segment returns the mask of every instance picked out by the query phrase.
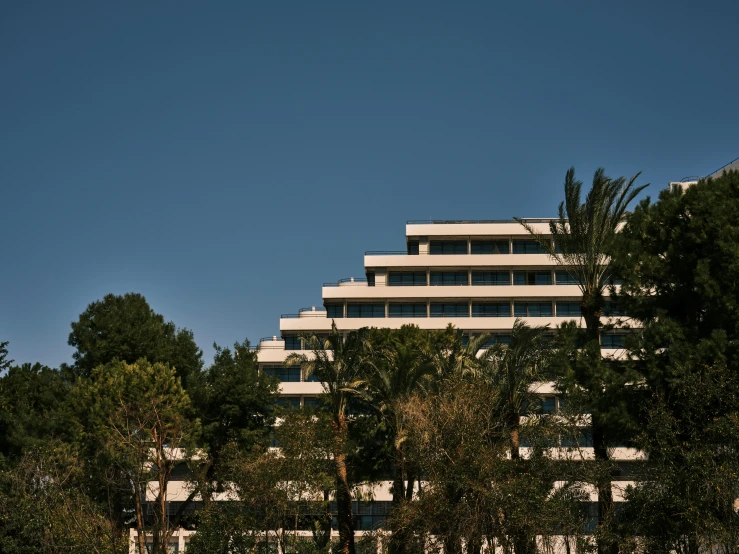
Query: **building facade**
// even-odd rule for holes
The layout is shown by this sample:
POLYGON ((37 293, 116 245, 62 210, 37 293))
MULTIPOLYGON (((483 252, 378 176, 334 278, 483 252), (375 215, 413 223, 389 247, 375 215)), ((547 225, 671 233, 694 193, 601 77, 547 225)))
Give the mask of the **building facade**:
MULTIPOLYGON (((280 335, 262 339, 259 344, 258 358, 260 369, 280 380, 280 403, 295 407, 315 405, 323 387, 314 377, 306 378, 299 367, 287 367, 283 362, 291 353, 304 350, 305 344, 301 337, 309 335, 328 335, 334 322, 340 334, 366 327, 397 328, 409 323, 428 330, 442 330, 451 324, 468 336, 491 334, 491 343, 508 343, 515 319, 522 319, 532 326, 548 326, 554 331, 559 324, 574 320, 584 326, 580 313, 581 292, 570 275, 549 256, 520 223, 513 221, 411 221, 406 224, 406 251, 367 251, 364 256, 364 278, 344 278, 335 283, 324 283, 322 290, 323 307, 302 308, 298 313, 281 315, 280 335)), ((373 529, 387 511, 391 497, 390 482, 378 484, 373 491, 373 506, 356 506, 356 527, 359 531, 373 529)), ((560 403, 554 383, 545 382, 538 385, 535 392, 541 395, 543 412, 557 413, 560 403)), ((604 356, 623 356, 624 335, 616 331, 602 333, 601 346, 604 356)), ((626 447, 612 449, 611 457, 624 466, 641 458, 637 451, 626 447)), ((624 471, 622 480, 613 482, 614 500, 621 501, 627 485, 632 484, 628 471, 624 471)), ((549 219, 528 219, 527 223, 544 236, 550 236, 549 219)), ((587 439, 577 448, 580 459, 594 459, 593 448, 587 439)), ((613 305, 607 304, 602 323, 613 323, 621 315, 613 305)), ((590 502, 598 501, 593 490, 590 502)))

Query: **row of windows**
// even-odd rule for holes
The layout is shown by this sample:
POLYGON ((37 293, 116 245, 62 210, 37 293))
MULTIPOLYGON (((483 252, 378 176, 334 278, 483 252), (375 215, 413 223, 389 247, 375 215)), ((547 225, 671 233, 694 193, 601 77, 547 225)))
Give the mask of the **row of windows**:
POLYGON ((272 366, 264 366, 262 369, 265 374, 276 379, 280 382, 317 382, 318 380, 315 375, 312 374, 306 378, 299 366, 290 367, 272 366))
MULTIPOLYGON (((469 242, 465 239, 455 239, 451 240, 430 240, 429 245, 429 251, 430 255, 489 254, 546 254, 546 250, 535 240, 527 239, 514 239, 510 241, 506 239, 476 239, 469 242)), ((418 255, 418 241, 408 241, 408 254, 418 255)))
MULTIPOLYGON (((276 377, 282 382, 300 382, 300 372, 295 373, 295 368, 272 368, 268 366, 264 368, 265 373, 276 377), (289 369, 289 372, 284 372, 289 369)), ((601 349, 620 349, 625 347, 625 341, 626 335, 618 333, 603 333, 601 336, 601 349)), ((492 333, 490 339, 482 348, 489 348, 497 344, 510 344, 511 336, 505 333, 492 333)), ((301 350, 305 347, 298 336, 294 335, 284 335, 285 345, 285 350, 301 350)), ((309 382, 314 382, 318 380, 313 375, 308 378, 303 380, 309 382)), ((469 337, 466 333, 462 338, 465 346, 469 340, 469 337)), ((493 313, 494 308, 483 308, 488 311, 482 313, 493 313)), ((497 317, 493 315, 481 315, 477 316, 473 315, 473 317, 497 317)), ((451 311, 453 308, 447 306, 447 310, 451 311)), ((468 317, 466 316, 448 316, 451 317, 468 317)), ((527 305, 527 313, 531 310, 527 305)), ((528 317, 537 317, 528 315, 528 317)), ((480 306, 478 309, 483 310, 480 306)), ((444 308, 441 308, 443 313, 444 308)))
POLYGON ((553 277, 553 272, 545 270, 526 271, 518 270, 513 271, 505 270, 446 270, 430 271, 428 277, 426 271, 394 271, 388 272, 387 286, 425 286, 429 284, 433 286, 468 286, 471 282, 472 286, 509 285, 550 285, 555 284, 560 285, 570 285, 577 284, 573 277, 565 270, 556 270, 553 277))
MULTIPOLYGON (((580 301, 557 301, 553 304, 549 301, 472 301, 471 306, 472 317, 538 317, 553 317, 556 309, 556 316, 580 318, 580 301)), ((466 301, 456 301, 452 302, 430 302, 428 310, 426 302, 388 302, 387 317, 393 318, 416 317, 439 317, 470 317, 470 303, 466 301)), ((371 303, 347 303, 346 310, 346 318, 386 318, 385 304, 380 302, 371 303)), ((327 318, 335 319, 345 317, 343 304, 326 303, 327 318)), ((609 302, 603 315, 623 315, 617 307, 611 307, 609 302)))

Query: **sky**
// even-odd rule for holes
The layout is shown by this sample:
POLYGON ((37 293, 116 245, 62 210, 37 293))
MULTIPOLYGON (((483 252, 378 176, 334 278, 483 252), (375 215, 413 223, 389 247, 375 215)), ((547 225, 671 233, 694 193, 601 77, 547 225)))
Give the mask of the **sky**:
POLYGON ((92 302, 110 293, 140 292, 163 317, 191 330, 209 363, 213 346, 279 334, 279 315, 321 303, 321 284, 363 275, 364 250, 402 250, 407 219, 500 219, 555 216, 569 166, 587 183, 598 166, 612 176, 640 174, 653 197, 673 179, 708 174, 738 157, 739 2, 652 1, 648 2, 435 2, 351 2, 32 1, 0 1, 0 342, 9 341, 10 359, 56 366, 71 361, 70 324, 92 302))

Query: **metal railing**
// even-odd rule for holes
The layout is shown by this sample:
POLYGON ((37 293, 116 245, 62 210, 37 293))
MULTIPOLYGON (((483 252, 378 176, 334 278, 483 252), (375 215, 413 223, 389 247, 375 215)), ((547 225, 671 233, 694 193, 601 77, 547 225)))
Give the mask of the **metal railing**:
POLYGON ((284 340, 278 335, 276 336, 272 336, 260 338, 258 343, 255 345, 250 345, 249 349, 253 351, 259 350, 270 349, 284 349, 284 340), (269 344, 271 345, 262 344, 268 342, 273 343, 276 341, 282 344, 269 344))
POLYGON ((357 278, 351 277, 349 278, 345 278, 341 279, 334 283, 333 282, 323 283, 323 287, 334 287, 339 286, 346 283, 350 283, 363 284, 367 283, 367 278, 357 278))
POLYGON ((371 256, 382 255, 408 255, 408 252, 404 250, 405 251, 365 251, 365 255, 371 256))
MULTIPOLYGON (((512 223, 518 223, 512 219, 506 219, 504 220, 408 220, 407 224, 411 225, 416 224, 489 224, 512 223)), ((522 218, 522 221, 530 223, 547 223, 557 218, 522 218)))

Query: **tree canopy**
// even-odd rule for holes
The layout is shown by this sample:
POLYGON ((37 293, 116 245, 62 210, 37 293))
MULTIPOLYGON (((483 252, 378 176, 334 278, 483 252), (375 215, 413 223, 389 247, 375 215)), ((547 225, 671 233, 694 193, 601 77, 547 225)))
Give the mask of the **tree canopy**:
POLYGON ((91 303, 75 322, 71 323, 72 331, 67 342, 77 350, 73 353, 77 375, 89 376, 94 367, 106 364, 116 359, 132 364, 142 357, 153 363, 166 363, 175 369, 187 389, 191 376, 202 369, 202 353, 195 343, 192 332, 186 329, 178 329, 173 322, 166 322, 163 316, 154 312, 142 295, 135 293, 120 295, 108 294, 103 299, 91 303))

